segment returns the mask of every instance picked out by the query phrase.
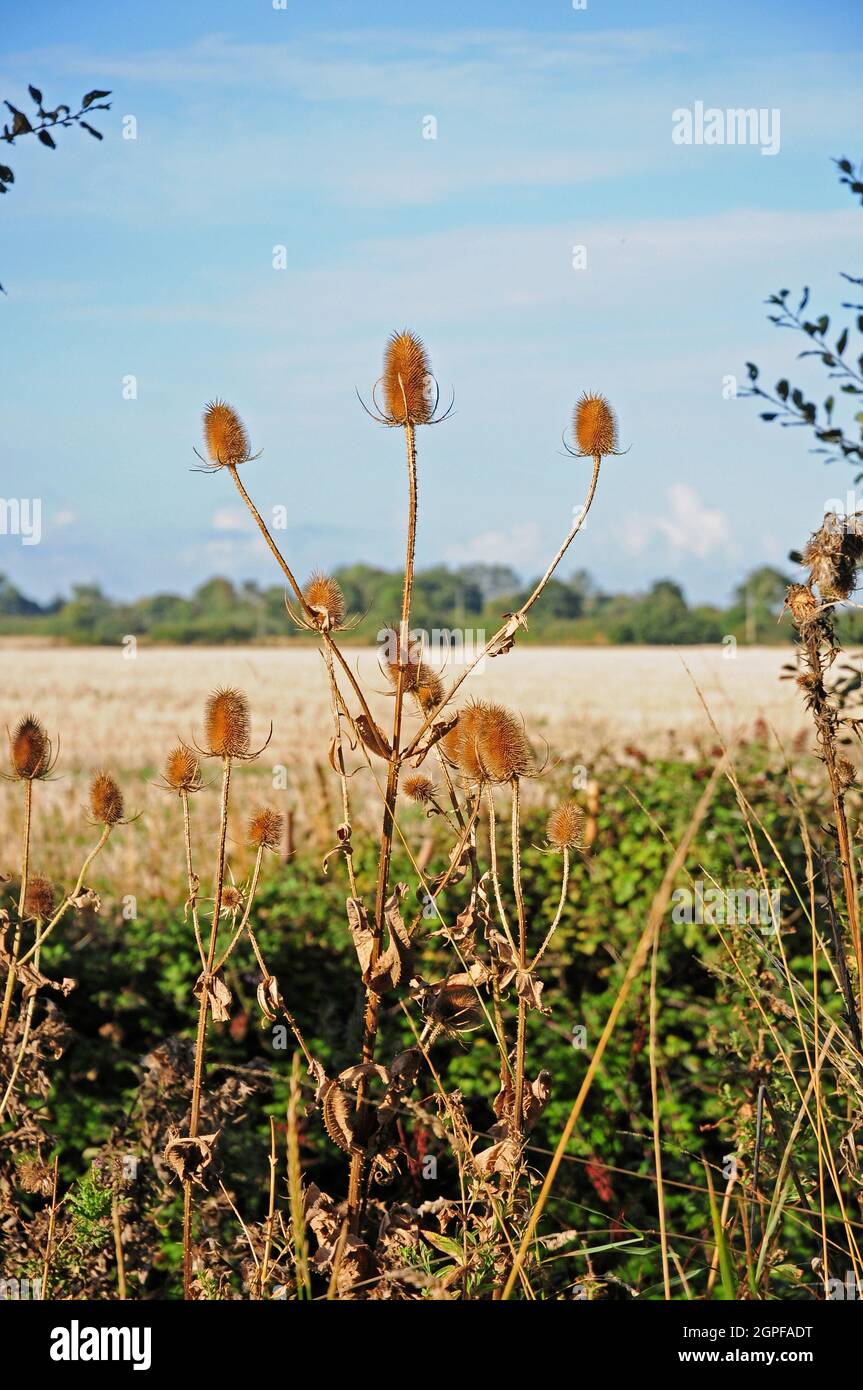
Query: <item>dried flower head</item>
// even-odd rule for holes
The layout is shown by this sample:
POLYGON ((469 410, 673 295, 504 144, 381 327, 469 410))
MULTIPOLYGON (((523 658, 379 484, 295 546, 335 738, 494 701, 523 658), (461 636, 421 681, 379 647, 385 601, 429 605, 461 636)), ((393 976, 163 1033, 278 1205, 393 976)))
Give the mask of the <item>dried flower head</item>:
POLYGON ((339 628, 343 624, 346 613, 346 607, 343 591, 337 581, 319 572, 315 572, 310 578, 304 590, 304 598, 314 617, 315 625, 323 631, 328 631, 339 628))
POLYGON ((93 775, 90 788, 90 808, 95 821, 106 826, 112 826, 123 820, 124 812, 124 800, 119 787, 114 779, 109 773, 102 771, 93 775))
POLYGON ((586 392, 580 398, 575 409, 573 423, 573 430, 579 453, 586 456, 600 457, 617 452, 617 426, 614 412, 606 399, 602 396, 586 392))
POLYGON ((451 1037, 463 1032, 473 1030, 482 1025, 483 1012, 476 990, 468 985, 444 983, 435 993, 428 1015, 440 1029, 451 1037))
POLYGON ((433 403, 430 398, 429 385, 431 378, 431 370, 424 345, 416 335, 405 330, 392 335, 385 348, 383 379, 384 415, 391 424, 398 425, 427 423, 431 418, 433 403))
POLYGON ((195 792, 200 789, 202 782, 199 762, 194 753, 183 744, 179 744, 168 754, 164 774, 164 780, 167 786, 177 791, 195 792))
POLYGON ((223 886, 221 902, 222 910, 226 912, 236 912, 243 906, 244 898, 242 891, 238 885, 228 884, 223 886))
POLYGON ((28 715, 19 721, 10 735, 10 760, 13 777, 23 780, 34 780, 45 776, 50 769, 51 763, 51 744, 44 727, 34 715, 28 715))
POLYGON ((823 599, 829 603, 847 599, 856 587, 857 569, 863 555, 863 537, 860 533, 860 519, 855 516, 845 517, 832 513, 827 513, 819 530, 813 533, 803 552, 802 561, 810 570, 809 584, 816 584, 823 599))
POLYGON ((560 803, 551 813, 547 821, 546 836, 549 844, 557 849, 583 848, 583 837, 585 825, 585 816, 581 807, 572 799, 560 803))
POLYGON ((208 456, 213 467, 236 466, 247 461, 250 457, 248 437, 245 428, 236 411, 224 401, 217 399, 205 406, 203 418, 205 442, 208 456))
POLYGON ((247 841, 251 846, 256 848, 277 849, 282 842, 284 830, 284 817, 279 813, 267 807, 263 807, 254 812, 249 821, 247 832, 247 841))
MULTIPOLYGON (((441 703, 444 697, 444 684, 437 672, 423 661, 409 657, 403 665, 403 691, 412 695, 421 709, 426 712, 436 709, 441 703)), ((397 688, 401 666, 398 661, 388 661, 387 666, 388 677, 394 689, 397 688)))
POLYGON ((467 779, 480 782, 504 782, 530 774, 534 767, 531 751, 521 721, 504 707, 496 703, 476 702, 465 707, 452 731, 440 741, 445 754, 453 760, 467 779))
POLYGON ((836 765, 836 770, 837 776, 841 790, 844 791, 851 787, 856 781, 857 773, 855 766, 850 760, 841 755, 837 760, 836 765))
POLYGON ((28 879, 24 906, 25 916, 32 919, 49 919, 53 914, 55 903, 55 893, 54 886, 48 878, 41 875, 34 875, 28 879))
POLYGON ((819 607, 818 601, 809 586, 795 583, 788 587, 785 604, 790 611, 796 627, 803 627, 815 617, 819 607))
POLYGON ((403 787, 405 795, 410 799, 419 804, 429 804, 435 796, 435 785, 428 777, 418 774, 406 777, 403 787))
POLYGON ((250 740, 249 707, 245 695, 235 688, 219 688, 208 697, 205 710, 205 740, 207 752, 213 756, 244 758, 248 755, 250 740))

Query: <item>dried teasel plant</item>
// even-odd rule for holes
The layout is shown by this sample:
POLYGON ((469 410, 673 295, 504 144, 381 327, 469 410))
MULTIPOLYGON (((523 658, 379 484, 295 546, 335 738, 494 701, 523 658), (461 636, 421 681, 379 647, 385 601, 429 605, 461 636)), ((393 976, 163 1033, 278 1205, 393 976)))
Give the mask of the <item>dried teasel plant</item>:
MULTIPOLYGON (((328 758, 342 795, 336 849, 349 883, 347 930, 355 948, 365 997, 361 1054, 356 1065, 331 1078, 311 1055, 257 949, 249 922, 258 866, 234 915, 246 924, 233 932, 229 952, 242 932, 251 938, 262 976, 257 996, 266 1019, 285 1013, 314 1076, 326 1132, 348 1158, 346 1265, 335 1268, 336 1228, 332 1223, 333 1198, 308 1195, 307 1220, 321 1242, 321 1270, 331 1270, 340 1290, 381 1265, 372 1235, 363 1224, 375 1178, 393 1173, 400 1157, 393 1127, 394 1107, 407 1101, 430 1049, 448 1038, 465 1040, 477 1027, 491 1027, 500 1053, 500 1085, 490 1149, 473 1155, 470 1140, 459 1161, 465 1192, 488 1209, 490 1222, 519 1220, 526 1136, 551 1092, 547 1072, 530 1081, 527 1070, 527 1017, 543 1009, 538 968, 565 911, 572 853, 585 851, 585 814, 572 802, 555 808, 547 827, 548 851, 562 857, 562 887, 550 924, 541 929, 526 913, 521 860, 521 784, 540 772, 520 716, 498 704, 474 698, 456 708, 456 695, 483 658, 506 655, 582 525, 593 502, 603 458, 619 452, 615 415, 603 396, 581 398, 573 416, 574 455, 593 458, 593 471, 585 501, 544 573, 517 612, 504 614, 499 628, 448 686, 411 638, 411 619, 417 522, 417 430, 445 419, 426 348, 416 335, 406 330, 393 334, 385 346, 383 372, 366 411, 381 424, 404 431, 408 503, 401 610, 382 666, 393 703, 389 728, 376 721, 363 682, 338 645, 347 616, 338 582, 318 572, 302 587, 238 474, 249 450, 244 433, 231 449, 205 436, 210 463, 229 475, 288 584, 291 616, 320 640, 334 723, 328 758), (428 877, 415 858, 424 909, 411 920, 402 914, 408 885, 392 883, 392 844, 411 832, 398 823, 398 806, 410 802, 434 814, 449 847, 441 871, 428 877), (363 770, 372 778, 382 801, 373 883, 361 883, 354 861, 350 780, 363 770), (418 1005, 425 1020, 413 1047, 384 1064, 378 1056, 381 1003, 401 992, 403 1009, 418 1005), (453 966, 439 981, 425 981, 413 974, 414 940, 430 918, 437 934, 454 952, 453 966), (508 795, 510 830, 505 854, 500 846, 496 799, 508 795), (445 920, 439 907, 443 891, 466 896, 456 922, 445 920), (487 853, 480 835, 482 806, 487 810, 487 853), (372 1088, 384 1088, 373 1103, 372 1088)), ((260 855, 278 838, 262 810, 246 838, 260 855)), ((209 731, 202 751, 209 756, 228 746, 225 737, 209 731)), ((451 1100, 447 1112, 455 1133, 464 1134, 464 1120, 451 1100)), ((210 951, 204 976, 226 956, 210 951)), ((512 1247, 502 1243, 502 1272, 512 1247)))
POLYGON ((99 908, 98 896, 84 884, 91 867, 115 829, 124 822, 123 794, 114 778, 106 771, 95 773, 91 784, 89 809, 101 833, 85 856, 73 886, 66 893, 49 878, 32 870, 33 806, 34 789, 51 774, 58 756, 42 722, 32 714, 20 719, 9 734, 9 771, 3 777, 23 788, 18 893, 10 908, 0 908, 0 977, 4 981, 0 1011, 0 1120, 23 1107, 28 1115, 27 1100, 17 1098, 21 1083, 40 1086, 40 1040, 43 1030, 58 1029, 52 1022, 47 998, 53 990, 65 996, 76 984, 69 977, 58 982, 42 973, 42 949, 70 912, 99 908))

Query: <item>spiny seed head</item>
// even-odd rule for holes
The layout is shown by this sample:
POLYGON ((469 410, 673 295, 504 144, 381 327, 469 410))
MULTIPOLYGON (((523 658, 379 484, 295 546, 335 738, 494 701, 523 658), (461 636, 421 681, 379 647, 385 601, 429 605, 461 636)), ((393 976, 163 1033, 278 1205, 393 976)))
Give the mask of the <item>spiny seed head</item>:
POLYGON ((241 889, 235 885, 223 885, 221 904, 223 910, 231 911, 231 912, 239 910, 244 901, 241 889))
POLYGON ((40 875, 34 875, 28 880, 25 898, 25 915, 29 918, 49 919, 54 911, 55 896, 54 886, 48 878, 40 875))
POLYGON ((558 849, 582 848, 585 816, 581 807, 572 799, 560 803, 550 814, 546 828, 546 836, 549 844, 558 849))
POLYGON ((32 780, 43 776, 48 770, 51 758, 51 745, 44 727, 34 715, 28 715, 20 720, 11 734, 10 747, 10 761, 14 777, 24 780, 32 780))
POLYGON ((112 826, 123 820, 124 810, 124 800, 119 787, 113 777, 108 772, 97 772, 92 778, 90 790, 90 807, 94 820, 106 826, 112 826))
POLYGON ((472 780, 481 780, 482 774, 476 756, 476 733, 478 721, 487 707, 485 702, 471 700, 460 710, 456 724, 440 741, 440 747, 449 761, 458 766, 465 775, 472 780))
POLYGON ((842 790, 846 790, 855 783, 857 775, 856 769, 853 763, 844 756, 840 756, 837 760, 836 767, 837 776, 842 790))
POLYGON ((276 849, 282 842, 284 826, 284 817, 279 813, 267 807, 263 807, 254 812, 250 819, 247 831, 247 840, 250 845, 256 848, 276 849))
POLYGON ((827 513, 819 530, 812 534, 802 556, 803 563, 810 568, 810 584, 815 583, 824 599, 829 602, 847 599, 856 587, 857 569, 863 555, 863 538, 860 534, 860 523, 858 517, 843 517, 833 513, 827 513))
POLYGON ((819 606, 818 601, 810 588, 806 585, 794 583, 789 586, 786 597, 786 606, 790 611, 795 624, 800 627, 810 622, 815 615, 819 606))
POLYGON ((250 741, 249 709, 247 699, 243 693, 233 688, 219 688, 208 697, 205 712, 205 741, 208 752, 213 756, 232 757, 244 757, 248 754, 250 741))
POLYGON ((580 398, 575 408, 573 428, 579 452, 584 455, 596 457, 615 453, 617 446, 617 427, 614 413, 607 400, 602 396, 586 392, 580 398))
POLYGON ((504 782, 529 774, 533 767, 533 759, 521 721, 503 706, 495 703, 478 702, 466 707, 453 730, 442 742, 452 741, 444 751, 449 755, 453 747, 455 751, 454 760, 468 780, 483 782, 504 782))
POLYGON ((205 406, 203 418, 206 449, 211 462, 215 468, 231 465, 236 466, 246 461, 249 456, 249 442, 245 428, 236 411, 224 401, 217 399, 205 406))
POLYGON ((169 754, 166 761, 164 776, 165 782, 172 788, 178 791, 197 791, 201 785, 201 776, 199 763, 193 752, 186 745, 178 744, 169 754))
POLYGON ((431 370, 425 348, 420 339, 408 330, 392 334, 385 349, 383 377, 384 412, 392 424, 427 423, 431 413, 429 390, 431 370))
MULTIPOLYGON (((412 695, 421 709, 425 712, 436 709, 444 698, 444 685, 439 675, 422 660, 413 660, 410 656, 404 664, 403 691, 412 695)), ((393 688, 397 688, 400 668, 399 662, 391 661, 387 663, 387 673, 393 688)))
POLYGON ((431 1018, 447 1033, 451 1035, 475 1029, 481 1025, 483 1018, 482 1008, 475 990, 469 986, 456 984, 443 986, 436 995, 430 1013, 431 1018))
POLYGON ((343 591, 337 581, 316 571, 310 578, 305 588, 304 597, 308 606, 313 612, 316 625, 326 632, 340 627, 345 620, 346 608, 343 591))
POLYGON ((428 804, 435 796, 435 785, 429 778, 421 775, 414 775, 406 778, 403 787, 404 792, 407 797, 419 804, 428 804))

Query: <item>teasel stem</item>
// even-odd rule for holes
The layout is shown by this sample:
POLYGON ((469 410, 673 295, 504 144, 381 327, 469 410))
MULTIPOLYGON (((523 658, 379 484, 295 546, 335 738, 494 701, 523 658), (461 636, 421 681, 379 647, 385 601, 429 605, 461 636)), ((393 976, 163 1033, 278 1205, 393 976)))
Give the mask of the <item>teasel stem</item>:
POLYGON ((259 880, 264 850, 263 846, 258 847, 250 885, 242 917, 228 945, 213 968, 215 973, 222 970, 232 954, 248 923, 254 902, 259 880))
MULTIPOLYGON (((220 823, 212 922, 199 1007, 193 1076, 189 1138, 197 1138, 198 1131, 209 1005, 209 978, 212 973, 216 950, 223 891, 228 810, 231 774, 231 757, 224 755, 220 815, 220 823)), ((192 1181, 189 1177, 184 1184, 183 1241, 183 1275, 184 1297, 187 1301, 192 1295, 191 1223, 192 1217, 192 1181)))
POLYGON ((5 1037, 16 978, 16 965, 20 948, 22 925, 28 878, 32 812, 32 797, 33 781, 29 777, 25 782, 24 823, 22 833, 21 879, 18 908, 18 916, 13 937, 12 956, 7 973, 2 1009, 0 1013, 0 1041, 5 1037))
POLYGON ((40 1301, 46 1301, 48 1297, 48 1290, 51 1262, 53 1255, 58 1204, 57 1199, 59 1172, 59 1153, 55 1155, 53 1167, 52 1194, 48 1228, 46 1239, 46 1247, 42 1273, 42 1281, 40 1291, 40 1301))
POLYGON ((461 674, 453 683, 439 706, 427 714, 425 721, 416 732, 402 755, 404 759, 409 758, 417 748, 423 736, 450 702, 459 688, 476 667, 500 642, 514 636, 530 609, 541 595, 570 545, 584 524, 594 498, 598 481, 602 456, 595 456, 592 477, 585 503, 581 509, 577 520, 570 529, 554 558, 528 598, 515 614, 509 615, 504 623, 475 658, 467 664, 461 674))
MULTIPOLYGON (((371 954, 370 968, 374 966, 380 954, 387 894, 401 759, 400 749, 405 673, 409 658, 409 637, 415 554, 417 511, 417 478, 415 426, 409 421, 404 425, 409 492, 408 527, 399 637, 398 676, 396 684, 392 739, 385 794, 375 901, 374 935, 371 954)), ((351 1156, 348 1197, 348 1218, 352 1233, 356 1233, 359 1224, 363 1167, 363 1153, 356 1153, 351 1156)), ((362 1050, 362 1062, 373 1062, 378 1022, 379 996, 367 987, 362 1050)), ((365 1105, 365 1078, 358 1083, 356 1107, 359 1113, 365 1105)))
MULTIPOLYGON (((824 708, 823 702, 819 701, 812 705, 818 742, 827 771, 830 787, 849 925, 857 970, 858 1012, 863 1029, 863 945, 861 937, 854 856, 845 807, 845 796, 838 770, 833 716, 830 710, 824 708)), ((805 648, 811 671, 821 686, 826 669, 823 663, 816 629, 812 627, 805 636, 805 648)))
POLYGON ((486 797, 489 820, 489 842, 491 875, 498 912, 507 940, 514 954, 517 954, 517 949, 510 927, 502 899, 498 867, 497 850, 497 831, 496 812, 491 784, 486 784, 486 797))
MULTIPOLYGON (((293 1016, 285 1004, 283 999, 281 999, 282 1012, 292 1031, 298 1044, 303 1052, 310 1069, 314 1069, 314 1060, 306 1044, 302 1034, 293 1016)), ((262 975, 265 980, 272 978, 261 951, 251 926, 246 923, 246 931, 253 949, 257 963, 262 975)))
POLYGON ((543 942, 530 964, 529 968, 532 972, 541 960, 559 925, 566 902, 570 873, 570 851, 568 846, 563 846, 562 852, 563 860, 563 866, 561 892, 556 913, 543 942))
POLYGON ((265 1240, 258 1280, 259 1298, 265 1298, 267 1281, 269 1276, 269 1266, 275 1217, 276 1177, 277 1159, 275 1120, 273 1116, 270 1116, 269 1185, 268 1211, 265 1223, 265 1240))
POLYGON ((120 1204, 117 1192, 112 1192, 112 1226, 117 1266, 118 1294, 120 1300, 125 1301, 127 1294, 125 1263, 122 1241, 122 1233, 120 1204))
MULTIPOLYGON (((7 1087, 0 1102, 0 1120, 2 1120, 14 1090, 28 1046, 31 1030, 36 997, 34 992, 28 1000, 24 1018, 24 1025, 20 1043, 7 1087)), ((34 967, 38 971, 40 963, 40 950, 38 944, 35 951, 34 967)), ((37 934, 42 920, 37 918, 36 925, 37 934)))
MULTIPOLYGON (((511 784, 512 794, 511 842, 513 887, 516 901, 518 924, 518 955, 520 970, 526 971, 526 922, 522 883, 520 845, 520 784, 518 778, 513 778, 511 784)), ((514 1124, 516 1133, 521 1134, 523 1127, 523 1104, 525 1069, 526 1015, 527 1011, 526 1001, 519 996, 516 1054, 514 1112, 514 1124)))
POLYGON ((191 835, 190 810, 188 791, 184 788, 180 792, 183 809, 184 832, 189 898, 196 941, 202 966, 206 967, 206 960, 200 930, 197 903, 197 882, 193 867, 191 835))
MULTIPOLYGON (((257 508, 245 488, 240 478, 236 467, 229 464, 228 468, 239 492, 275 560, 284 574, 304 614, 313 620, 314 616, 292 571, 281 553, 257 508)), ((321 638, 326 648, 335 656, 345 673, 351 685, 363 711, 370 724, 374 726, 374 720, 361 688, 349 664, 329 633, 321 632, 321 638)))
MULTIPOLYGON (((333 717, 336 761, 341 790, 343 821, 347 826, 351 824, 350 802, 343 750, 341 721, 338 709, 345 708, 334 670, 332 649, 326 646, 323 654, 330 686, 333 717)), ((352 855, 346 854, 346 865, 352 896, 358 897, 357 887, 352 855)))
POLYGON ((84 885, 84 879, 90 866, 106 843, 114 826, 105 825, 98 841, 85 859, 72 892, 68 894, 53 917, 41 932, 37 929, 36 939, 30 947, 20 958, 18 965, 22 966, 39 951, 42 945, 62 919, 71 903, 80 893, 84 885))

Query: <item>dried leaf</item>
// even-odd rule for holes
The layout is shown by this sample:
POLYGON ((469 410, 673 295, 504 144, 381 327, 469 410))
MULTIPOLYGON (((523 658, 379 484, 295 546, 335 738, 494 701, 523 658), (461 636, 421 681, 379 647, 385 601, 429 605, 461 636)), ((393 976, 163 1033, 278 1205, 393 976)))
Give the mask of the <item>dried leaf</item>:
POLYGON ((410 937, 401 915, 399 905, 401 900, 408 891, 407 885, 399 883, 385 905, 385 919, 391 936, 387 948, 375 963, 364 973, 363 980, 369 989, 379 995, 397 986, 402 979, 410 976, 412 956, 410 937))
POLYGON ((226 1022, 230 1020, 230 1009, 232 1001, 232 994, 223 977, 222 971, 220 970, 209 976, 205 972, 201 972, 196 982, 193 992, 195 997, 200 1001, 206 991, 210 1008, 214 1022, 226 1022))
POLYGON ((386 736, 378 725, 371 722, 365 715, 361 714, 353 721, 364 745, 367 749, 388 762, 392 755, 392 750, 386 736))

